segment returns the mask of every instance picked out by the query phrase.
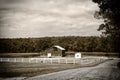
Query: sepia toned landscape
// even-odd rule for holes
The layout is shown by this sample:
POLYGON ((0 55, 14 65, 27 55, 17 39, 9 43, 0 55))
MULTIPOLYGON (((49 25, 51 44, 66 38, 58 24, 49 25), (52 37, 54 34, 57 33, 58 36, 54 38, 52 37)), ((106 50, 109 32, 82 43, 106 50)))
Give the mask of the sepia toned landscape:
POLYGON ((0 0, 0 80, 120 80, 120 17, 120 9, 119 0, 0 0))

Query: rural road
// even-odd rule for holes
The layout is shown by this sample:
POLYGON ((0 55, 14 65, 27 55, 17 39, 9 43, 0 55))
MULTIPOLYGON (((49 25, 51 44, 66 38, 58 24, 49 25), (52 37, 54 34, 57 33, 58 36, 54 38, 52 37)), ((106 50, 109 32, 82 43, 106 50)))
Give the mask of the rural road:
POLYGON ((120 61, 120 59, 116 59, 114 60, 108 61, 99 65, 98 65, 94 67, 88 67, 84 68, 72 69, 58 72, 50 73, 51 74, 46 74, 38 76, 27 78, 23 80, 120 80, 120 70, 117 66, 117 62, 120 61))

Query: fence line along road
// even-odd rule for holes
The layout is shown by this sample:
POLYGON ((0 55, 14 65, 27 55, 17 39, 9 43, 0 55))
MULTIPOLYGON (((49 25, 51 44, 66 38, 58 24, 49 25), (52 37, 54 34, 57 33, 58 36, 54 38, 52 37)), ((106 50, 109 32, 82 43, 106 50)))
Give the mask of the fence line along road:
POLYGON ((79 64, 80 63, 80 59, 70 58, 0 58, 0 62, 22 62, 35 63, 50 63, 53 64, 54 63, 63 64, 61 63, 66 64, 71 64, 69 63, 74 64, 78 63, 79 64))
POLYGON ((0 62, 20 62, 33 63, 45 63, 49 64, 47 63, 52 64, 54 63, 55 65, 55 63, 60 64, 89 64, 98 62, 102 62, 107 59, 101 58, 83 58, 79 59, 71 58, 0 58, 0 62))

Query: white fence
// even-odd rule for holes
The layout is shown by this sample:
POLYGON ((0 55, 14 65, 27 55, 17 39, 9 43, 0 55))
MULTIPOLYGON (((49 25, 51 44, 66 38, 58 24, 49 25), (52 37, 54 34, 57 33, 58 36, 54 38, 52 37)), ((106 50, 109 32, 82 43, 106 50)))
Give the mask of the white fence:
POLYGON ((82 63, 87 64, 89 64, 94 62, 94 63, 99 61, 100 62, 104 60, 105 59, 97 58, 84 58, 80 59, 70 58, 0 58, 0 62, 21 62, 34 63, 47 63, 54 64, 52 63, 65 64, 84 64, 82 63))
POLYGON ((76 59, 78 60, 74 59, 68 58, 0 58, 0 62, 23 62, 36 63, 52 63, 50 64, 55 63, 60 63, 58 64, 63 63, 68 64, 69 63, 76 64, 74 63, 79 63, 80 60, 76 59))

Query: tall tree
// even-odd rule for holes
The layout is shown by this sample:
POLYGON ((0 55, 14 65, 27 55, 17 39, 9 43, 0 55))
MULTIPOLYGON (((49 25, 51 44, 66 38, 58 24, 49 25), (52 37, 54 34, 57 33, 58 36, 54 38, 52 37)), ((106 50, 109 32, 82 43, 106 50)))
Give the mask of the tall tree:
MULTIPOLYGON (((96 3, 97 3, 100 9, 99 11, 95 13, 95 17, 99 19, 101 19, 101 17, 104 21, 104 23, 100 25, 98 30, 102 30, 103 31, 104 30, 103 34, 107 35, 106 36, 111 38, 113 42, 114 50, 115 51, 119 53, 120 54, 120 7, 119 0, 91 0, 96 3)), ((120 57, 120 55, 118 56, 120 57)))

